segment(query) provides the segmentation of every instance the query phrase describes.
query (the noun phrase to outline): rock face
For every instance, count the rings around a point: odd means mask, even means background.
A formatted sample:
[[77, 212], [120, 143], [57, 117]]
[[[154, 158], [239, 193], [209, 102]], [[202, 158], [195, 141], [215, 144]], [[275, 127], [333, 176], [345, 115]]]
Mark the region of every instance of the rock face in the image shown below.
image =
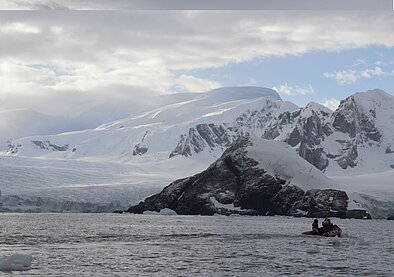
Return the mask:
[[53, 144], [49, 141], [32, 141], [32, 143], [41, 149], [56, 151], [67, 151], [69, 147], [69, 145], [65, 144], [67, 145], [60, 146]]
[[[393, 131], [391, 126], [394, 122], [390, 115], [394, 110], [394, 97], [380, 90], [374, 90], [364, 93], [357, 93], [343, 100], [336, 111], [334, 112], [319, 104], [311, 102], [306, 107], [293, 111], [286, 111], [279, 113], [280, 103], [268, 99], [263, 110], [250, 110], [239, 115], [234, 122], [223, 124], [210, 125], [201, 132], [201, 126], [191, 127], [188, 132], [181, 135], [177, 147], [171, 153], [171, 157], [178, 155], [191, 156], [207, 149], [212, 152], [215, 148], [225, 149], [232, 142], [242, 136], [255, 135], [265, 139], [282, 141], [287, 143], [297, 150], [298, 154], [321, 171], [336, 172], [360, 167], [360, 171], [366, 170], [382, 170], [382, 163], [386, 170], [390, 169], [394, 159], [393, 152], [390, 147], [393, 143]], [[381, 158], [380, 166], [368, 161], [369, 153], [378, 153]]]
[[228, 123], [219, 123], [199, 124], [193, 127], [189, 128], [188, 132], [181, 135], [176, 147], [170, 154], [170, 158], [178, 155], [182, 155], [188, 157], [202, 152], [206, 149], [211, 152], [218, 148], [224, 151], [233, 142], [242, 136], [256, 135], [261, 136], [263, 135], [264, 131], [270, 123], [276, 119], [283, 109], [287, 110], [285, 103], [267, 97], [258, 109], [247, 110], [235, 118], [234, 122]]
[[316, 103], [310, 103], [304, 108], [292, 113], [287, 112], [279, 116], [279, 120], [272, 122], [267, 128], [263, 137], [267, 139], [275, 139], [283, 141], [296, 148], [300, 156], [319, 169], [323, 170], [328, 166], [329, 162], [325, 154], [323, 146], [321, 145], [325, 137], [333, 133], [329, 125], [329, 118], [332, 112], [326, 108]]
[[234, 139], [234, 136], [227, 131], [230, 131], [226, 128], [225, 124], [221, 125], [209, 124], [199, 124], [194, 127], [190, 128], [187, 135], [182, 135], [178, 144], [174, 150], [170, 154], [170, 158], [177, 155], [190, 156], [194, 153], [198, 153], [202, 151], [208, 146], [211, 150], [218, 146], [224, 147], [228, 147]]
[[175, 181], [165, 188], [159, 193], [148, 198], [136, 205], [129, 208], [127, 212], [136, 213], [142, 213], [146, 211], [159, 211], [166, 208], [172, 209], [179, 214], [190, 215], [212, 215], [216, 213], [222, 214], [275, 215], [314, 216], [325, 217], [333, 216], [348, 217], [357, 217], [347, 212], [347, 202], [348, 198], [345, 192], [333, 189], [315, 189], [304, 191], [281, 176], [269, 174], [268, 171], [258, 166], [258, 162], [248, 156], [247, 147], [253, 143], [249, 138], [242, 137], [231, 144], [221, 157], [204, 171], [193, 176]]

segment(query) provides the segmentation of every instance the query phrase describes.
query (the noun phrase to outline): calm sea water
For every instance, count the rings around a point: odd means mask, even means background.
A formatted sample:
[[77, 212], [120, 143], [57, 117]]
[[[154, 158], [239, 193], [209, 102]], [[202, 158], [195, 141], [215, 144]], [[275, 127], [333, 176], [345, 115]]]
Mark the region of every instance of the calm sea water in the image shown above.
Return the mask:
[[394, 222], [379, 220], [333, 220], [345, 230], [342, 238], [326, 238], [300, 235], [301, 232], [310, 228], [311, 220], [304, 218], [276, 217], [226, 217], [131, 215], [99, 214], [0, 214], [0, 256], [16, 253], [33, 255], [32, 267], [29, 271], [19, 272], [0, 272], [3, 276], [279, 276], [283, 275], [294, 276], [394, 276]]

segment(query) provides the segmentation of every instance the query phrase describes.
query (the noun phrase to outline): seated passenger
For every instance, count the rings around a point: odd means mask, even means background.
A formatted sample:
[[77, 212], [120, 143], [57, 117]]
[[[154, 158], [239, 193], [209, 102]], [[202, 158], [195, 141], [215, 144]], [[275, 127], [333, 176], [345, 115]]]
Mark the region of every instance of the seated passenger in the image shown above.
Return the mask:
[[325, 233], [330, 231], [330, 225], [331, 223], [329, 219], [325, 218], [323, 222], [322, 223], [322, 232]]
[[318, 234], [319, 230], [318, 232], [318, 219], [314, 219], [313, 223], [312, 224], [312, 228], [313, 234]]
[[331, 223], [330, 219], [328, 219], [329, 225], [329, 231], [332, 231], [333, 229], [333, 223]]

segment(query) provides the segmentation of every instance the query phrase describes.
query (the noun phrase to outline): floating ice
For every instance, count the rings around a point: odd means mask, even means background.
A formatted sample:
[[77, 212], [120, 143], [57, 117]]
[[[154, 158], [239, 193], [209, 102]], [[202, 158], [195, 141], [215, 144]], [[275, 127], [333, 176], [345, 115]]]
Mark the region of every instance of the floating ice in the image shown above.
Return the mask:
[[32, 255], [28, 254], [12, 254], [14, 255], [0, 257], [0, 271], [22, 271], [29, 270], [31, 265], [32, 259]]
[[316, 254], [320, 252], [319, 248], [308, 248], [307, 250], [306, 248], [306, 253], [311, 254]]
[[370, 243], [361, 238], [358, 238], [356, 244], [357, 245], [362, 246], [366, 246], [370, 245]]
[[165, 209], [161, 209], [160, 212], [152, 211], [144, 211], [143, 214], [146, 215], [177, 215], [177, 214], [174, 210], [167, 208], [163, 208]]
[[161, 209], [159, 214], [162, 215], [177, 215], [177, 214], [174, 210], [167, 208], [163, 208], [165, 209]]
[[331, 238], [331, 241], [334, 247], [339, 247], [340, 245], [340, 239], [336, 237], [332, 237], [334, 238]]

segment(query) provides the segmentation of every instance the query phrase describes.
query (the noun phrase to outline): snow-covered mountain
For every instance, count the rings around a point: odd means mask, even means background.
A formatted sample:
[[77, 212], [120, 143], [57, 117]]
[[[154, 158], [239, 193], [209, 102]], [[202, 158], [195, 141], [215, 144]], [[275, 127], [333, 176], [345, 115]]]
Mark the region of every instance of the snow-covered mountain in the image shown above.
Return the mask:
[[[363, 93], [357, 93], [343, 100], [337, 110], [333, 112], [327, 108], [317, 103], [309, 103], [306, 107], [277, 114], [265, 110], [268, 104], [260, 110], [249, 110], [241, 114], [230, 124], [224, 124], [204, 126], [196, 126], [189, 129], [187, 133], [182, 134], [177, 147], [171, 155], [178, 154], [188, 156], [202, 151], [206, 147], [213, 149], [218, 146], [227, 145], [231, 139], [240, 135], [251, 134], [260, 136], [267, 139], [283, 141], [296, 149], [299, 155], [318, 168], [329, 174], [340, 175], [359, 174], [371, 172], [382, 172], [394, 168], [394, 134], [394, 97], [380, 90], [374, 90]], [[223, 140], [217, 139], [218, 132]]]
[[[277, 93], [271, 89], [257, 88], [223, 88], [214, 90], [198, 96], [190, 100], [164, 106], [150, 111], [102, 125], [95, 129], [48, 136], [35, 136], [14, 140], [10, 146], [6, 154], [31, 157], [42, 157], [76, 159], [80, 158], [109, 159], [114, 160], [131, 161], [135, 156], [146, 155], [153, 155], [168, 152], [168, 156], [176, 156], [184, 131], [195, 129], [198, 136], [203, 136], [206, 130], [206, 137], [201, 143], [206, 145], [209, 138], [214, 135], [214, 144], [208, 152], [217, 152], [213, 155], [205, 152], [206, 158], [211, 161], [223, 152], [230, 142], [236, 138], [241, 130], [248, 132], [248, 126], [243, 127], [241, 122], [239, 130], [226, 127], [226, 137], [221, 137], [220, 130], [214, 127], [231, 124], [242, 114], [253, 115], [257, 122], [247, 124], [259, 124], [262, 131], [269, 120], [286, 111], [293, 111], [299, 107], [289, 102], [282, 101]], [[194, 144], [198, 144], [199, 142], [191, 138]]]
[[83, 112], [75, 118], [79, 122], [84, 122], [85, 126], [89, 126], [84, 129], [95, 128], [103, 124], [135, 115], [161, 107], [167, 105], [191, 100], [199, 96], [201, 93], [175, 93], [173, 94], [167, 94], [154, 96], [137, 94], [139, 96], [132, 99], [123, 99], [119, 100], [115, 99], [111, 100], [112, 101], [107, 100], [103, 103], [92, 106]]
[[267, 128], [264, 138], [284, 141], [296, 148], [300, 155], [315, 166], [329, 174], [347, 175], [352, 174], [363, 174], [371, 172], [385, 171], [394, 168], [394, 156], [391, 149], [394, 142], [394, 97], [380, 90], [373, 90], [363, 93], [357, 93], [343, 100], [336, 111], [332, 113], [320, 105], [313, 103], [298, 111], [281, 115], [277, 121]]
[[[50, 135], [31, 136], [13, 140], [2, 159], [9, 173], [9, 179], [0, 178], [0, 188], [5, 195], [15, 191], [10, 189], [9, 180], [14, 180], [26, 189], [30, 185], [23, 185], [20, 176], [19, 162], [8, 165], [13, 160], [29, 160], [29, 166], [44, 176], [47, 167], [56, 175], [60, 172], [63, 180], [71, 180], [67, 184], [58, 186], [71, 198], [78, 194], [77, 189], [72, 192], [70, 188], [94, 188], [82, 198], [98, 200], [112, 188], [111, 199], [136, 192], [136, 187], [150, 185], [156, 189], [164, 187], [170, 181], [198, 173], [221, 156], [227, 147], [238, 138], [244, 136], [252, 136], [285, 142], [307, 161], [334, 179], [346, 182], [346, 176], [373, 173], [377, 179], [383, 181], [378, 194], [382, 195], [384, 191], [391, 191], [381, 201], [389, 201], [393, 190], [386, 184], [394, 166], [394, 97], [380, 90], [374, 90], [363, 93], [357, 93], [343, 100], [336, 111], [332, 111], [317, 103], [310, 103], [302, 109], [290, 102], [282, 101], [276, 92], [270, 89], [254, 87], [243, 87], [239, 88], [222, 88], [194, 95], [172, 96], [167, 105], [104, 124], [94, 129]], [[84, 176], [89, 176], [91, 167], [104, 168], [109, 164], [127, 166], [126, 174], [115, 173], [114, 181], [100, 176], [105, 174], [99, 170], [93, 172], [99, 177], [90, 182]], [[66, 177], [68, 173], [64, 171], [65, 166], [59, 166], [59, 161], [76, 169], [76, 178]], [[60, 194], [52, 183], [44, 190], [39, 190], [52, 197]], [[360, 192], [377, 198], [377, 194], [371, 193], [367, 184], [360, 184]], [[125, 201], [135, 201], [147, 195], [149, 191], [143, 191]], [[31, 183], [40, 183], [35, 178], [36, 174], [31, 174]], [[106, 187], [105, 193], [100, 188]]]
[[66, 132], [86, 130], [95, 128], [102, 124], [121, 119], [160, 107], [171, 104], [191, 100], [199, 96], [201, 93], [178, 93], [174, 94], [162, 95], [157, 96], [143, 95], [139, 94], [137, 98], [131, 99], [114, 100], [99, 101], [79, 114], [75, 114], [64, 116], [58, 116], [46, 114], [30, 109], [21, 109], [0, 111], [0, 151], [4, 151], [7, 148], [8, 142], [19, 138], [40, 135], [53, 135]]
[[[176, 95], [166, 96], [169, 102], [179, 102], [106, 124], [94, 129], [47, 136], [35, 136], [18, 139], [12, 142], [8, 150], [0, 160], [3, 171], [7, 171], [6, 178], [0, 178], [0, 186], [3, 196], [16, 194], [25, 196], [48, 197], [46, 207], [51, 207], [53, 202], [60, 199], [100, 203], [105, 202], [120, 201], [124, 208], [133, 203], [158, 190], [173, 180], [201, 171], [224, 151], [225, 147], [209, 152], [192, 159], [179, 155], [169, 158], [172, 151], [176, 148], [181, 134], [196, 124], [211, 124], [211, 122], [232, 122], [242, 112], [256, 108], [264, 107], [268, 102], [276, 114], [289, 110], [296, 110], [297, 106], [288, 102], [283, 102], [275, 91], [269, 89], [253, 88], [224, 88], [201, 94]], [[11, 204], [24, 202], [13, 200]]]

